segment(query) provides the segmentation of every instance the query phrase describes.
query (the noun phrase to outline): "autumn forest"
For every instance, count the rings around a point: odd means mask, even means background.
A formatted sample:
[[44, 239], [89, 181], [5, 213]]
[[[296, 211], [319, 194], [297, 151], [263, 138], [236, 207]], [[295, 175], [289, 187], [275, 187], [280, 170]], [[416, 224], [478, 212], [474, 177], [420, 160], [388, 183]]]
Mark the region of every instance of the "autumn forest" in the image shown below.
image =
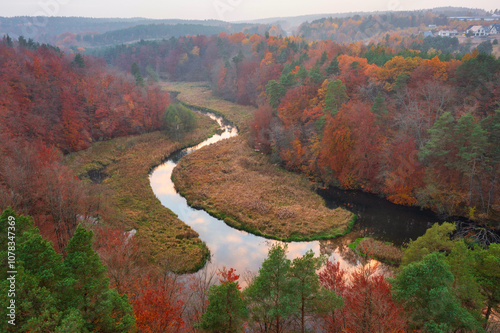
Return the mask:
[[[465, 31], [470, 24], [458, 18], [464, 9], [449, 7], [435, 10], [334, 16], [300, 23], [292, 35], [286, 21], [231, 25], [220, 21], [121, 21], [73, 18], [83, 26], [72, 29], [63, 17], [49, 22], [47, 35], [32, 38], [19, 35], [20, 23], [11, 17], [0, 24], [0, 165], [0, 227], [2, 331], [9, 332], [498, 332], [500, 323], [500, 33], [481, 38], [469, 35], [439, 36], [436, 31]], [[320, 194], [335, 189], [364, 194], [434, 216], [418, 231], [395, 241], [364, 226], [365, 213], [347, 205], [329, 205]], [[250, 249], [232, 254], [241, 267], [224, 258], [202, 228], [165, 204], [161, 195], [169, 192], [182, 197], [187, 211], [203, 210], [240, 234], [258, 235], [259, 250], [258, 269], [246, 267], [244, 256], [257, 257]], [[156, 170], [173, 159], [175, 163], [168, 177], [169, 190], [152, 184]], [[484, 16], [498, 19], [498, 11], [470, 10], [471, 25], [494, 27]], [[207, 147], [191, 148], [213, 136], [218, 141]], [[404, 221], [397, 228], [410, 229], [418, 222]], [[212, 232], [237, 243], [214, 226]]]

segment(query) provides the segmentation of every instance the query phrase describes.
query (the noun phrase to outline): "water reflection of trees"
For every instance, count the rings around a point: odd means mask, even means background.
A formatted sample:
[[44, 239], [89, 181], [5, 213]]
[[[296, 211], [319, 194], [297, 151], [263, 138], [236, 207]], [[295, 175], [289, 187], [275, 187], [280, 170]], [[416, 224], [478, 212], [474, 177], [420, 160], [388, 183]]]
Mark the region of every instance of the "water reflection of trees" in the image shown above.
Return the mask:
[[355, 232], [345, 236], [333, 239], [319, 241], [320, 245], [320, 254], [328, 257], [330, 261], [335, 262], [339, 261], [342, 268], [349, 272], [353, 271], [362, 265], [374, 265], [375, 263], [379, 263], [377, 271], [385, 275], [392, 275], [393, 270], [390, 266], [373, 259], [371, 259], [359, 254], [347, 246], [358, 238], [363, 237], [359, 232]]

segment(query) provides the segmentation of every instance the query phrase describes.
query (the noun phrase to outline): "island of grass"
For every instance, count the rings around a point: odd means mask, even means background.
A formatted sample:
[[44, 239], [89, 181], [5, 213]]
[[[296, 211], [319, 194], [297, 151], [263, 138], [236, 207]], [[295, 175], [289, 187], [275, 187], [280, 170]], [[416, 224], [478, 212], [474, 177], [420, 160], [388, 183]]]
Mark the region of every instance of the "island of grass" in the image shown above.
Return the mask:
[[157, 199], [150, 185], [149, 174], [152, 169], [163, 162], [170, 154], [182, 148], [194, 145], [204, 140], [214, 133], [218, 127], [217, 123], [205, 116], [197, 115], [197, 128], [182, 138], [179, 142], [175, 142], [162, 132], [156, 132], [135, 136], [124, 137], [102, 142], [94, 143], [89, 149], [68, 155], [65, 162], [75, 170], [76, 175], [81, 179], [102, 183], [111, 194], [111, 201], [110, 206], [116, 208], [117, 214], [118, 227], [127, 230], [136, 229], [139, 242], [144, 255], [150, 263], [155, 264], [168, 262], [175, 262], [174, 270], [178, 272], [188, 272], [195, 271], [204, 266], [206, 260], [209, 255], [209, 251], [204, 243], [199, 239], [198, 234], [178, 218]]
[[288, 172], [272, 164], [268, 157], [252, 150], [242, 136], [222, 141], [196, 151], [180, 160], [172, 175], [177, 190], [186, 198], [191, 206], [204, 209], [212, 215], [223, 220], [232, 227], [268, 238], [286, 241], [304, 241], [333, 238], [348, 233], [352, 227], [355, 218], [354, 214], [342, 208], [330, 209], [326, 207], [323, 199], [313, 190], [310, 181], [304, 176]]
[[348, 245], [354, 251], [361, 255], [367, 256], [376, 260], [393, 265], [400, 265], [403, 256], [403, 252], [401, 249], [390, 243], [379, 241], [369, 237], [365, 237], [356, 239], [355, 241]]

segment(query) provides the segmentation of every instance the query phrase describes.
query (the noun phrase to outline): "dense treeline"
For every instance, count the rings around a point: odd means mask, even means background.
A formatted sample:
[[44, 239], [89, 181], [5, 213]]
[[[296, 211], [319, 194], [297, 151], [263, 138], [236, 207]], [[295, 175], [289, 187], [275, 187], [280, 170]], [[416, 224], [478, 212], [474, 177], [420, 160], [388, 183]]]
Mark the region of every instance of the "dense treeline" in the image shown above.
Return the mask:
[[226, 31], [226, 27], [208, 26], [189, 24], [166, 25], [164, 24], [151, 24], [149, 25], [140, 25], [125, 29], [103, 33], [104, 34], [91, 34], [83, 35], [82, 40], [91, 44], [92, 45], [105, 45], [121, 43], [140, 40], [141, 39], [157, 39], [183, 36], [188, 35], [195, 35], [199, 34], [208, 35], [218, 34]]
[[1, 102], [3, 122], [3, 135], [19, 138], [30, 138], [61, 149], [65, 153], [86, 148], [93, 142], [127, 134], [136, 134], [156, 130], [161, 127], [161, 117], [168, 103], [168, 97], [156, 88], [138, 88], [131, 79], [105, 69], [105, 65], [101, 60], [89, 57], [75, 56], [66, 56], [61, 52], [46, 45], [29, 47], [21, 37], [18, 47], [10, 46], [6, 38], [0, 46], [0, 54], [2, 66], [0, 70], [2, 95]]
[[20, 37], [17, 43], [6, 37], [0, 43], [0, 139], [2, 143], [0, 150], [2, 162], [0, 166], [0, 207], [11, 206], [22, 213], [34, 216], [43, 235], [54, 241], [59, 251], [64, 249], [66, 241], [70, 239], [79, 220], [99, 216], [103, 207], [99, 204], [101, 188], [88, 186], [76, 180], [71, 171], [62, 164], [62, 154], [88, 148], [92, 142], [108, 139], [114, 137], [154, 131], [164, 127], [163, 115], [169, 102], [168, 95], [154, 87], [137, 86], [132, 76], [124, 76], [107, 68], [102, 60], [79, 55], [68, 56], [53, 47], [38, 44]]
[[[122, 29], [141, 24], [147, 24], [157, 22], [156, 20], [135, 18], [130, 19], [116, 18], [98, 18], [78, 17], [34, 16], [36, 17], [20, 16], [14, 17], [1, 17], [0, 30], [2, 35], [7, 34], [14, 36], [39, 35], [37, 41], [50, 42], [49, 39], [64, 33], [79, 33], [88, 31], [92, 31], [102, 33], [109, 31]], [[161, 23], [180, 23], [175, 20], [169, 21], [166, 20]]]
[[463, 54], [437, 54], [435, 47], [457, 49], [456, 40], [449, 38], [439, 38], [435, 42], [416, 38], [403, 38], [397, 35], [388, 36], [382, 43], [366, 45], [359, 43], [344, 45], [329, 41], [307, 42], [297, 37], [282, 38], [238, 33], [231, 35], [188, 37], [161, 42], [148, 42], [108, 49], [102, 54], [108, 62], [128, 71], [135, 61], [142, 74], [153, 78], [155, 73], [173, 80], [211, 80], [213, 90], [225, 99], [260, 106], [253, 127], [254, 144], [288, 169], [303, 172], [327, 184], [382, 194], [396, 204], [427, 206], [443, 214], [498, 219], [499, 201], [498, 113], [500, 62], [497, 58], [476, 51]]

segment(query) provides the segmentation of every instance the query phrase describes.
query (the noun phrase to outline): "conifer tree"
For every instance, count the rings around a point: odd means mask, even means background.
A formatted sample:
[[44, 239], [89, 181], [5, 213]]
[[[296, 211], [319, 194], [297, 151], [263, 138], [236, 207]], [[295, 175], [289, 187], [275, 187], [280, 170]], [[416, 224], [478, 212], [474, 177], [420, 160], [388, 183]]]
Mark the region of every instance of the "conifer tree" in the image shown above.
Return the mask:
[[286, 245], [274, 244], [269, 251], [268, 256], [263, 262], [258, 275], [245, 291], [245, 294], [248, 299], [249, 309], [252, 314], [252, 318], [259, 326], [261, 330], [268, 332], [272, 331], [277, 332], [282, 332], [287, 321], [291, 315], [297, 313], [299, 302], [297, 291], [298, 284], [296, 279], [291, 278], [290, 273], [291, 262], [286, 257]]
[[328, 83], [327, 90], [325, 97], [325, 111], [330, 111], [331, 115], [336, 115], [341, 105], [347, 102], [349, 98], [346, 92], [346, 87], [339, 78], [336, 80]]
[[79, 309], [85, 322], [85, 327], [90, 331], [124, 332], [134, 325], [134, 318], [132, 314], [132, 308], [125, 295], [120, 295], [114, 290], [109, 290], [109, 280], [106, 275], [106, 268], [102, 264], [96, 252], [92, 249], [93, 233], [78, 225], [73, 237], [69, 242], [66, 249], [67, 255], [63, 262], [66, 278], [60, 283], [64, 294], [62, 301], [65, 307]]

